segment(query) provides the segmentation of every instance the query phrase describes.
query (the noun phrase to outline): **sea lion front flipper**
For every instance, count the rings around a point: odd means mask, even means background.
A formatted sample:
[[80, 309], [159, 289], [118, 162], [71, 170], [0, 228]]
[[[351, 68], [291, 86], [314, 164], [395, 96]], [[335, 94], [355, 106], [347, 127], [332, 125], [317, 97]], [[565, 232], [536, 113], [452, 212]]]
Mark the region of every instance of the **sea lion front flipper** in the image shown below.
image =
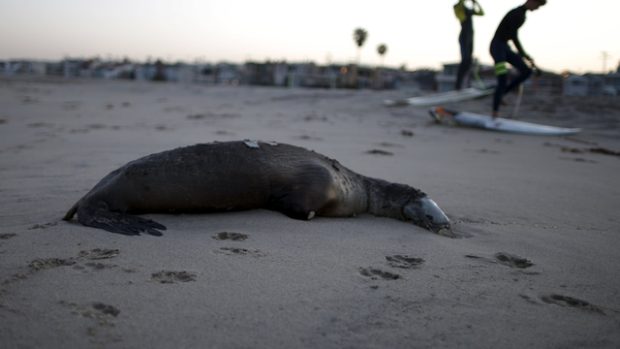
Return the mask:
[[147, 233], [154, 236], [160, 236], [163, 234], [158, 230], [166, 230], [165, 226], [152, 220], [143, 218], [125, 213], [110, 211], [105, 202], [100, 202], [95, 205], [80, 205], [77, 211], [79, 222], [86, 226], [103, 229], [110, 232], [126, 235], [140, 235], [140, 233]]
[[270, 208], [283, 213], [289, 217], [294, 219], [305, 220], [312, 220], [320, 210], [328, 203], [329, 199], [328, 191], [332, 180], [329, 172], [322, 166], [312, 164], [302, 168], [300, 171], [286, 181], [284, 185], [274, 186], [271, 189]]

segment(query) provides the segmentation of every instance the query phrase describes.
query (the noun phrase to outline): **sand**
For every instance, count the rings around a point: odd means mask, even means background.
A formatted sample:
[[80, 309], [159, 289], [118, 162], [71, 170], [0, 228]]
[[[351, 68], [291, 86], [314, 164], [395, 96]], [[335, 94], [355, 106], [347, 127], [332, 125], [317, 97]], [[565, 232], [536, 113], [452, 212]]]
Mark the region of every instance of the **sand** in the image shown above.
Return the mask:
[[[581, 134], [567, 138], [514, 135], [432, 124], [424, 108], [385, 108], [382, 99], [408, 97], [406, 91], [347, 91], [211, 86], [80, 80], [0, 79], [0, 347], [5, 348], [423, 348], [461, 347], [482, 348], [616, 348], [620, 346], [620, 158], [612, 152], [620, 150], [620, 98], [569, 98], [527, 89], [520, 114], [523, 120], [584, 129]], [[460, 239], [442, 237], [407, 223], [368, 215], [351, 218], [316, 218], [309, 222], [293, 220], [277, 212], [262, 210], [216, 214], [146, 215], [169, 227], [163, 236], [128, 237], [59, 220], [70, 206], [111, 170], [141, 156], [184, 145], [239, 139], [271, 140], [299, 145], [331, 156], [358, 173], [415, 186], [428, 193], [448, 214]], [[452, 106], [476, 112], [489, 112], [489, 98]]]

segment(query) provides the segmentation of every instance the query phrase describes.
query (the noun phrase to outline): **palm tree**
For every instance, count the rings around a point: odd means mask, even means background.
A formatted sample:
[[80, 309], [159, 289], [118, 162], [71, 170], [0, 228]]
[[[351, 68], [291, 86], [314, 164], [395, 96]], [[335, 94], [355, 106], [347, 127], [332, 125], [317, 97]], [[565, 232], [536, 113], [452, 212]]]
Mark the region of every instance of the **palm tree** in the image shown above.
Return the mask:
[[381, 58], [381, 66], [383, 66], [384, 60], [384, 55], [386, 54], [387, 50], [387, 46], [384, 44], [380, 44], [377, 48], [377, 52], [378, 52]]
[[361, 48], [365, 42], [368, 36], [368, 34], [366, 30], [362, 28], [358, 28], [354, 30], [354, 36], [353, 34], [354, 40], [355, 42], [358, 47], [357, 60], [358, 66], [360, 62], [360, 58]]

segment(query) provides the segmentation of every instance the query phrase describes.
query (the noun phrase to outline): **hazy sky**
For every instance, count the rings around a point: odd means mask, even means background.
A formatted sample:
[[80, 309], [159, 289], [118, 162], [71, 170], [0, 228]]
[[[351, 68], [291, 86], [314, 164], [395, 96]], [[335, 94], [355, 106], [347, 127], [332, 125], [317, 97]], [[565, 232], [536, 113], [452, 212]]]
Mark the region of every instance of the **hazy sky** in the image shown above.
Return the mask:
[[[458, 35], [460, 27], [452, 12], [453, 0], [393, 0], [371, 1], [318, 0], [304, 1], [263, 0], [259, 1], [218, 0], [0, 0], [0, 59], [15, 58], [56, 59], [64, 57], [127, 57], [144, 61], [147, 57], [191, 61], [202, 59], [208, 61], [282, 60], [345, 63], [356, 59], [356, 47], [353, 40], [353, 30], [358, 27], [365, 28], [370, 35], [361, 53], [362, 64], [377, 64], [381, 61], [376, 49], [383, 42], [389, 47], [383, 63], [395, 67], [404, 64], [409, 68], [427, 67], [439, 68], [441, 63], [459, 61]], [[542, 68], [559, 72], [566, 69], [578, 72], [594, 71], [599, 72], [603, 69], [602, 51], [608, 52], [607, 69], [616, 68], [620, 59], [620, 0], [549, 0], [547, 5], [534, 12], [527, 12], [528, 20], [519, 32], [523, 46]], [[487, 48], [497, 26], [506, 12], [525, 2], [513, 0], [479, 0], [486, 13], [484, 17], [475, 17], [475, 56], [485, 63], [492, 63]]]

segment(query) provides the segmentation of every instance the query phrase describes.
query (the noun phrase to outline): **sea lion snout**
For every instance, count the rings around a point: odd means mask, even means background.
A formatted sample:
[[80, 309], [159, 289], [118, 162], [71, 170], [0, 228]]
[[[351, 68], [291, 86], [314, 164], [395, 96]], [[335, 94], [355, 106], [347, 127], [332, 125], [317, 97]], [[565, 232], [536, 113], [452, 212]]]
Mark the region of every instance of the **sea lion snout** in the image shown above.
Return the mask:
[[415, 224], [419, 226], [432, 231], [441, 235], [445, 235], [452, 236], [450, 221], [446, 215], [433, 200], [427, 197], [423, 197], [405, 205], [403, 208], [403, 213], [406, 218], [411, 220]]

